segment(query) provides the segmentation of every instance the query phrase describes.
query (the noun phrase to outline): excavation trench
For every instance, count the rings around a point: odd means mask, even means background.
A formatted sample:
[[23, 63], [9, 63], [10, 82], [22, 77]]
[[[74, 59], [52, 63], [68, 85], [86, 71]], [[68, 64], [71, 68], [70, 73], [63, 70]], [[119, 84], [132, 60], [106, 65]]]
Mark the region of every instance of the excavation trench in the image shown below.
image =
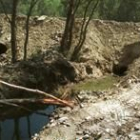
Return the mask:
[[[36, 118], [41, 115], [33, 115], [26, 117], [22, 117], [18, 119], [1, 121], [1, 136], [2, 140], [8, 139], [8, 140], [21, 138], [29, 140], [31, 135], [40, 131], [39, 135], [35, 135], [34, 139], [48, 140], [59, 139], [73, 140], [77, 138], [85, 139], [83, 136], [87, 134], [87, 130], [93, 130], [90, 136], [92, 138], [99, 139], [101, 136], [101, 139], [126, 139], [136, 134], [140, 129], [136, 129], [140, 126], [132, 127], [137, 124], [136, 120], [130, 121], [138, 114], [139, 108], [139, 85], [128, 92], [122, 91], [118, 88], [112, 89], [117, 82], [118, 84], [118, 79], [113, 80], [119, 75], [119, 80], [125, 76], [135, 74], [135, 70], [137, 70], [139, 76], [139, 62], [132, 74], [131, 71], [135, 65], [135, 61], [139, 60], [140, 52], [139, 33], [140, 23], [125, 23], [110, 21], [95, 20], [91, 21], [87, 32], [87, 36], [80, 55], [79, 58], [80, 64], [63, 61], [65, 59], [60, 59], [57, 61], [52, 61], [62, 57], [58, 52], [57, 46], [60, 46], [59, 42], [53, 38], [59, 37], [57, 33], [63, 33], [64, 25], [64, 19], [59, 19], [46, 17], [41, 23], [36, 24], [35, 18], [31, 18], [30, 25], [30, 35], [28, 47], [28, 55], [29, 61], [27, 62], [14, 65], [6, 65], [4, 70], [2, 67], [0, 70], [0, 75], [5, 81], [27, 87], [41, 89], [44, 91], [52, 90], [61, 86], [60, 93], [64, 86], [66, 84], [75, 82], [75, 72], [72, 66], [76, 68], [78, 82], [88, 77], [90, 80], [81, 81], [79, 86], [75, 83], [74, 84], [76, 88], [76, 93], [80, 93], [83, 109], [76, 105], [73, 111], [68, 108], [63, 108], [62, 115], [61, 112], [62, 107], [55, 116], [50, 118], [52, 119], [43, 131], [38, 130], [47, 122], [48, 116]], [[18, 38], [17, 44], [20, 50], [19, 54], [21, 60], [23, 57], [23, 46], [24, 42], [23, 37], [25, 18], [21, 18], [18, 22], [18, 28], [17, 32]], [[4, 31], [1, 36], [1, 40], [9, 42], [9, 32], [10, 34], [9, 26], [4, 15], [2, 15], [3, 20], [0, 20], [0, 24], [2, 25]], [[12, 90], [8, 91], [5, 87], [4, 92], [7, 99], [9, 95], [15, 98], [20, 93], [20, 97], [23, 98], [23, 96], [29, 97], [25, 92], [16, 92]], [[79, 31], [80, 19], [77, 19], [73, 36], [76, 40]], [[0, 54], [4, 53], [11, 54], [10, 50], [7, 51], [4, 44], [0, 44]], [[110, 78], [103, 77], [108, 73], [112, 73], [117, 76], [113, 76]], [[9, 128], [9, 138], [7, 135], [7, 129]], [[54, 108], [49, 109], [52, 114]], [[0, 84], [0, 97], [2, 92]], [[71, 93], [66, 88], [66, 93]], [[35, 56], [33, 62], [31, 56]], [[13, 125], [15, 130], [13, 132], [13, 127], [8, 127]], [[35, 129], [30, 131], [29, 127]], [[23, 132], [24, 127], [27, 131]], [[1, 112], [5, 113], [6, 109]], [[54, 67], [55, 63], [58, 67]], [[134, 94], [133, 90], [137, 91]], [[64, 119], [68, 119], [68, 122]], [[138, 130], [136, 132], [132, 130]], [[14, 108], [12, 109], [16, 112]]]
[[[19, 113], [15, 114], [16, 117], [12, 116], [14, 119], [8, 119], [4, 121], [1, 121], [1, 136], [2, 140], [8, 139], [10, 140], [14, 137], [16, 139], [18, 138], [23, 139], [23, 137], [27, 139], [27, 140], [31, 139], [31, 136], [40, 131], [42, 127], [48, 123], [50, 123], [49, 121], [49, 117], [55, 109], [54, 106], [50, 106], [45, 110], [40, 113], [35, 113], [31, 114], [31, 111], [27, 116], [21, 111], [21, 114], [23, 113], [24, 117], [21, 115]], [[84, 91], [82, 96], [86, 96], [84, 97], [88, 99], [91, 97], [92, 98], [96, 97], [100, 98], [100, 92], [105, 91], [109, 92], [113, 89], [114, 91], [117, 90], [112, 88], [114, 88], [114, 84], [116, 84], [118, 80], [113, 77], [109, 75], [108, 75], [106, 79], [104, 76], [99, 78], [99, 80], [94, 80], [96, 79], [89, 81], [90, 80], [85, 81], [80, 85], [75, 85], [74, 89], [70, 90], [72, 91], [76, 90], [76, 92], [81, 93], [81, 91]], [[112, 73], [121, 77], [126, 75], [129, 69], [129, 65], [131, 65], [139, 56], [139, 55], [134, 53], [136, 52], [131, 50], [130, 51], [129, 44], [126, 48], [126, 45], [122, 50], [122, 54], [119, 59], [117, 64], [114, 64], [112, 68]], [[72, 76], [74, 76], [74, 74], [73, 67], [69, 64], [71, 63], [63, 62], [61, 65], [60, 60], [58, 64], [58, 62], [56, 63], [59, 67], [60, 69], [59, 73], [60, 73], [62, 69], [62, 73], [66, 74], [66, 75], [69, 79], [69, 75], [67, 75], [66, 71], [70, 70]], [[95, 73], [94, 69], [92, 69], [95, 68], [89, 63], [85, 64], [85, 71], [87, 75], [91, 75]], [[9, 135], [5, 135], [7, 131], [7, 127], [9, 123], [10, 125], [9, 129], [8, 127]], [[33, 105], [33, 110], [38, 110], [39, 107]], [[131, 44], [136, 50], [140, 48], [135, 47], [136, 44]], [[130, 56], [130, 52], [134, 52], [133, 54], [131, 53], [131, 58]], [[91, 95], [90, 94], [94, 93], [95, 91], [95, 95]], [[32, 108], [32, 106], [31, 105], [28, 109]], [[69, 69], [65, 69], [64, 66], [67, 68]], [[11, 114], [10, 111], [9, 109], [9, 114]], [[57, 78], [59, 77], [55, 78], [53, 79], [59, 79]], [[97, 103], [97, 108], [98, 106], [98, 101]], [[50, 136], [49, 134], [48, 138], [48, 140]], [[105, 103], [102, 100], [103, 104]], [[115, 107], [115, 103], [110, 103], [114, 104]], [[127, 59], [125, 58], [129, 58], [129, 60]], [[91, 107], [89, 110], [91, 111]], [[40, 109], [39, 111], [36, 112], [40, 112]], [[71, 75], [70, 78], [72, 78]], [[94, 107], [93, 103], [91, 106], [93, 105]], [[29, 111], [25, 112], [28, 113], [28, 112]], [[100, 107], [100, 102], [99, 105]], [[118, 104], [117, 102], [116, 105]], [[19, 110], [15, 111], [16, 112]]]
[[121, 51], [121, 56], [120, 54], [119, 59], [117, 63], [115, 64], [114, 62], [113, 65], [112, 72], [116, 75], [121, 76], [125, 76], [128, 72], [129, 74], [129, 66], [133, 64], [135, 61], [136, 60], [140, 57], [140, 42], [134, 42], [136, 43], [129, 44], [124, 46], [122, 50]]
[[[16, 139], [20, 138], [21, 139], [26, 138], [27, 140], [31, 139], [31, 136], [34, 135], [40, 131], [42, 127], [48, 123], [50, 123], [49, 121], [49, 117], [55, 109], [54, 106], [50, 106], [45, 110], [40, 113], [35, 113], [31, 114], [30, 112], [27, 116], [21, 110], [21, 116], [18, 111], [18, 116], [16, 113], [15, 115], [16, 117], [13, 116], [14, 119], [8, 119], [4, 121], [1, 121], [1, 136], [2, 140], [8, 139], [10, 140], [14, 137]], [[92, 96], [96, 96], [100, 97], [100, 92], [103, 91], [107, 90], [109, 93], [113, 87], [114, 89], [114, 84], [117, 83], [117, 79], [108, 75], [106, 79], [103, 75], [103, 77], [99, 78], [99, 80], [95, 80], [91, 81], [88, 80], [84, 82], [80, 85], [77, 85], [74, 87], [76, 91], [81, 92], [81, 91], [85, 91], [82, 96], [85, 96], [86, 98], [90, 98], [91, 94], [95, 92], [96, 94]], [[140, 56], [135, 54], [132, 55], [131, 53], [132, 58], [128, 56], [130, 55], [129, 51], [126, 49], [122, 49], [124, 50], [118, 61], [118, 63], [113, 65], [112, 72], [115, 75], [121, 76], [125, 76], [127, 73], [129, 65], [133, 63], [135, 59], [136, 59]], [[88, 74], [86, 75], [91, 75], [96, 71], [94, 71], [92, 66], [88, 64], [85, 64], [85, 72]], [[9, 134], [10, 135], [5, 135], [7, 131], [7, 127], [10, 123], [10, 127], [8, 128]], [[39, 107], [33, 105], [33, 110], [38, 110]], [[71, 69], [74, 70], [67, 63], [66, 66]], [[59, 63], [59, 67], [64, 67], [60, 65], [60, 61]], [[22, 115], [22, 112], [24, 114], [24, 118]], [[64, 74], [66, 70], [67, 69], [64, 69]], [[32, 108], [31, 105], [28, 109]], [[36, 112], [40, 112], [40, 110], [38, 111], [34, 111]], [[129, 60], [127, 59], [125, 59], [127, 58], [129, 57], [129, 58]], [[98, 103], [97, 101], [97, 105], [98, 107]], [[50, 136], [49, 134], [48, 138]], [[100, 102], [99, 105], [100, 107]], [[115, 102], [114, 105], [115, 107]], [[116, 105], [118, 104], [117, 102]], [[10, 114], [10, 109], [9, 112]], [[97, 94], [96, 92], [97, 90]]]

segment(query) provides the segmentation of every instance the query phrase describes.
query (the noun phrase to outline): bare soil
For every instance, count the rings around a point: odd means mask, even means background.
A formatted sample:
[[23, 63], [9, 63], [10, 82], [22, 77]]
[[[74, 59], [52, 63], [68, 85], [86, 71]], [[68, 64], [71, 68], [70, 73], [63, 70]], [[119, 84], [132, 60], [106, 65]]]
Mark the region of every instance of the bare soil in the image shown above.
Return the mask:
[[96, 97], [94, 92], [89, 93], [91, 94], [84, 93], [87, 95], [85, 96], [81, 96], [84, 94], [82, 92], [78, 95], [83, 97], [86, 99], [82, 102], [80, 106], [76, 106], [73, 110], [66, 108], [59, 109], [57, 113], [51, 118], [50, 119], [50, 123], [45, 126], [40, 133], [33, 138], [33, 140], [38, 140], [36, 139], [45, 140], [56, 140], [54, 139], [62, 140], [60, 139], [69, 140], [97, 140], [95, 139], [102, 140], [109, 139], [114, 140], [118, 139], [129, 140], [139, 140], [140, 136], [140, 127], [139, 120], [140, 122], [139, 113], [140, 109], [139, 106], [140, 100], [139, 93], [140, 87], [139, 89], [139, 84], [135, 85], [132, 85], [132, 87], [127, 89], [119, 89], [121, 90], [116, 89], [116, 90], [112, 92], [102, 93], [103, 94], [99, 96], [101, 97]]
[[[87, 37], [80, 55], [78, 63], [70, 62], [71, 66], [75, 68], [77, 79], [93, 78], [93, 79], [101, 77], [107, 74], [115, 74], [121, 76], [119, 83], [115, 83], [116, 87], [105, 91], [79, 91], [78, 95], [80, 99], [80, 105], [76, 105], [73, 110], [66, 108], [59, 108], [54, 115], [50, 119], [50, 123], [45, 126], [40, 133], [34, 136], [33, 140], [41, 139], [42, 140], [58, 140], [62, 139], [66, 140], [85, 139], [93, 140], [102, 139], [100, 140], [109, 139], [123, 139], [140, 140], [140, 129], [139, 120], [140, 116], [139, 112], [140, 110], [139, 106], [140, 100], [139, 94], [140, 88], [139, 84], [140, 52], [140, 23], [126, 22], [124, 23], [112, 21], [92, 20], [88, 28]], [[28, 50], [28, 58], [30, 59], [41, 54], [45, 54], [43, 58], [43, 65], [44, 61], [48, 65], [56, 53], [50, 53], [50, 61], [49, 61], [47, 52], [49, 48], [51, 52], [56, 48], [55, 51], [56, 52], [61, 40], [65, 20], [61, 18], [52, 18], [42, 16], [44, 17], [32, 17], [30, 24], [30, 34]], [[9, 46], [6, 59], [10, 59], [10, 27], [5, 16], [1, 14], [0, 25], [0, 41]], [[23, 45], [25, 36], [24, 33], [24, 25], [25, 17], [21, 15], [18, 19], [18, 37], [19, 59], [23, 59]], [[11, 75], [10, 71], [14, 72], [14, 67], [16, 67], [16, 71], [13, 75], [14, 79], [14, 83], [16, 81], [17, 71], [19, 71], [18, 75], [20, 75], [19, 67], [8, 65], [8, 73], [4, 69], [7, 64], [2, 61], [1, 64], [2, 69], [0, 73], [0, 77], [12, 82], [13, 80], [9, 79]], [[74, 32], [75, 39], [72, 45], [74, 45], [78, 37], [79, 27], [81, 19], [77, 19]], [[29, 76], [33, 72], [28, 71]], [[39, 66], [41, 66], [38, 60]], [[44, 57], [47, 56], [47, 59]]]

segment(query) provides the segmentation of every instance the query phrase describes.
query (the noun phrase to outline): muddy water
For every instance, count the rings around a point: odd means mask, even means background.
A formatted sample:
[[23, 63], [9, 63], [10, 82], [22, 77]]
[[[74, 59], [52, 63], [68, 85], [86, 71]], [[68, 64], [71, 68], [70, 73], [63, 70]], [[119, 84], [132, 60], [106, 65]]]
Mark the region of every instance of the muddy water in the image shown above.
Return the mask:
[[[42, 112], [39, 114], [35, 113], [29, 116], [22, 117], [18, 119], [12, 119], [6, 120], [2, 122], [0, 122], [0, 140], [30, 140], [32, 135], [39, 132], [43, 126], [49, 122], [49, 119], [47, 115], [44, 115], [45, 113], [50, 115], [54, 110], [54, 106], [49, 106], [48, 108], [44, 110], [40, 110], [39, 112]], [[40, 114], [42, 113], [42, 115]]]

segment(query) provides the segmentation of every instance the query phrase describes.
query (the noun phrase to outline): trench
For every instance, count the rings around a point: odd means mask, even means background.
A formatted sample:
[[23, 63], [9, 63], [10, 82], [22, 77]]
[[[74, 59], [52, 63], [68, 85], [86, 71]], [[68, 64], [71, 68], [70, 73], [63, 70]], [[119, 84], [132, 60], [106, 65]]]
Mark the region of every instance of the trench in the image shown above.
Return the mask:
[[124, 45], [122, 50], [120, 51], [122, 52], [120, 57], [117, 63], [118, 64], [113, 64], [112, 72], [116, 75], [121, 76], [125, 76], [127, 73], [129, 66], [135, 62], [135, 60], [139, 58], [140, 56], [140, 42], [138, 41], [139, 42], [135, 42], [130, 44]]
[[[0, 140], [30, 140], [33, 135], [40, 132], [41, 129], [48, 123], [49, 123], [49, 115], [51, 115], [55, 109], [54, 106], [50, 106], [43, 110], [38, 110], [40, 111], [44, 113], [44, 114], [47, 113], [47, 115], [42, 115], [34, 113], [30, 115], [19, 117], [21, 118], [13, 119], [8, 119], [4, 121], [0, 121]], [[140, 48], [139, 46], [133, 47], [131, 47], [136, 45], [134, 44], [131, 45], [133, 46], [127, 46], [122, 50], [123, 54], [118, 63], [119, 64], [114, 64], [112, 68], [112, 71], [115, 75], [122, 76], [126, 75], [129, 66], [135, 59], [139, 57], [139, 51], [137, 55], [134, 50], [132, 49], [137, 50]], [[80, 91], [82, 90], [95, 91], [108, 90], [112, 88], [114, 83], [117, 83], [118, 79], [109, 75], [110, 76], [104, 77], [103, 77], [97, 80], [97, 79], [92, 80], [80, 83], [75, 85], [76, 90]], [[92, 74], [92, 70], [90, 67], [86, 67], [86, 70], [88, 74]], [[4, 51], [0, 53], [4, 53], [5, 50], [2, 50]], [[130, 56], [131, 53], [131, 58]]]
[[4, 121], [0, 121], [0, 140], [30, 140], [32, 136], [39, 132], [43, 127], [45, 125], [49, 122], [49, 117], [53, 112], [55, 110], [55, 106], [49, 105], [46, 109], [42, 110], [38, 110], [39, 113], [34, 113], [30, 115], [26, 116], [23, 116], [19, 118], [13, 119], [8, 119]]

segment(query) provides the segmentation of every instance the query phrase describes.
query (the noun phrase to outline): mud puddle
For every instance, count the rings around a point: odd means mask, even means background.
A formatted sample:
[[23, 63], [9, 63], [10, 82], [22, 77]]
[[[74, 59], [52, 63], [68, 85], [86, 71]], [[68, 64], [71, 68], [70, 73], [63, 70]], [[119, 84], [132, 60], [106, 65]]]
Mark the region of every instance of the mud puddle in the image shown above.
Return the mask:
[[50, 106], [43, 110], [39, 110], [38, 113], [34, 113], [29, 116], [25, 116], [17, 119], [10, 119], [3, 121], [0, 122], [0, 140], [30, 140], [32, 135], [34, 135], [40, 131], [42, 127], [48, 123], [49, 121], [49, 117], [46, 115], [51, 115], [55, 108], [54, 106]]

